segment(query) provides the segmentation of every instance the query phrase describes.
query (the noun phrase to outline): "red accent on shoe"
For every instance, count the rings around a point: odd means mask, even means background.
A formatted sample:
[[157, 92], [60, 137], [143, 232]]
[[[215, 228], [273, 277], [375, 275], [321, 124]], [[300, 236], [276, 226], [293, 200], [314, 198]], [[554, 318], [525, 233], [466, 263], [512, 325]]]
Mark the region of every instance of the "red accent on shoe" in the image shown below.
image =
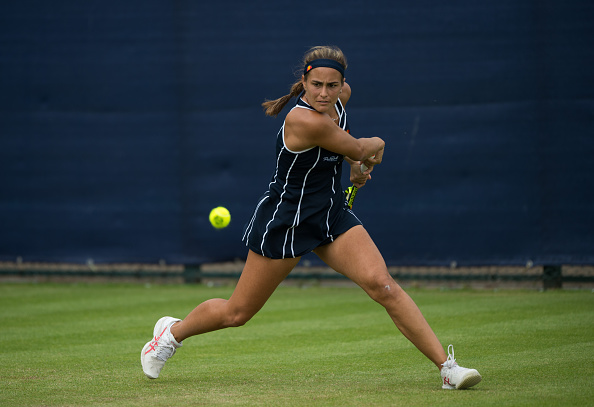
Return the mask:
[[166, 326], [159, 336], [154, 338], [154, 339], [150, 344], [148, 349], [145, 353], [145, 355], [149, 353], [151, 351], [156, 351], [155, 346], [159, 345], [158, 344], [159, 339], [160, 340], [162, 336], [165, 332], [167, 328]]

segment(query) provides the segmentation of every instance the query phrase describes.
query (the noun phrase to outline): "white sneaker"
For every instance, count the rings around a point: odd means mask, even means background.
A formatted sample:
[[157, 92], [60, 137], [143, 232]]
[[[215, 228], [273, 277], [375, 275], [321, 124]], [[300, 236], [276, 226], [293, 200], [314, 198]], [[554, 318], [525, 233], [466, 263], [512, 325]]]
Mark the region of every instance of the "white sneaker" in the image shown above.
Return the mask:
[[154, 328], [153, 336], [153, 340], [149, 341], [143, 348], [141, 354], [141, 362], [144, 373], [149, 379], [157, 379], [167, 360], [175, 354], [177, 348], [182, 346], [182, 343], [178, 343], [173, 336], [170, 331], [171, 326], [176, 322], [182, 320], [170, 317], [164, 317], [158, 320]]
[[448, 357], [445, 363], [442, 364], [441, 375], [443, 382], [442, 389], [466, 389], [479, 383], [483, 379], [476, 369], [470, 369], [458, 366], [454, 357], [454, 352], [453, 345], [448, 345]]

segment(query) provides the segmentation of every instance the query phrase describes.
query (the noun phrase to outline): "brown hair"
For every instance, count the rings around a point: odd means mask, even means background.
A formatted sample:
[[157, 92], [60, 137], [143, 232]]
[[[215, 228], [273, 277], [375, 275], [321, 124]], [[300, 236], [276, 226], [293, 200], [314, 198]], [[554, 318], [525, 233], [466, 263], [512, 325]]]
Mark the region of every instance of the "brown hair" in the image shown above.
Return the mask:
[[[293, 97], [298, 97], [304, 90], [301, 79], [301, 75], [304, 67], [312, 61], [318, 59], [331, 59], [338, 62], [346, 69], [347, 67], [347, 61], [345, 56], [339, 48], [334, 46], [316, 46], [309, 49], [304, 55], [302, 65], [296, 73], [298, 79], [291, 87], [290, 93], [275, 100], [266, 100], [262, 104], [266, 115], [269, 116], [276, 117], [282, 110], [290, 100]], [[303, 75], [307, 76], [307, 72]]]

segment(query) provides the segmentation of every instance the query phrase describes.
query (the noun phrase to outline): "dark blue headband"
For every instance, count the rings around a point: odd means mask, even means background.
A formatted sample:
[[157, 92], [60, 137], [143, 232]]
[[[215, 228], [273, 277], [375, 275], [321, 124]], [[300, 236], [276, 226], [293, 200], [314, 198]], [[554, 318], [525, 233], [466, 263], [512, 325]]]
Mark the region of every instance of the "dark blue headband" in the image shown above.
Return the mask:
[[345, 69], [342, 64], [334, 60], [330, 59], [317, 59], [310, 62], [305, 66], [304, 71], [304, 75], [313, 69], [321, 67], [326, 67], [334, 69], [341, 73], [344, 78]]

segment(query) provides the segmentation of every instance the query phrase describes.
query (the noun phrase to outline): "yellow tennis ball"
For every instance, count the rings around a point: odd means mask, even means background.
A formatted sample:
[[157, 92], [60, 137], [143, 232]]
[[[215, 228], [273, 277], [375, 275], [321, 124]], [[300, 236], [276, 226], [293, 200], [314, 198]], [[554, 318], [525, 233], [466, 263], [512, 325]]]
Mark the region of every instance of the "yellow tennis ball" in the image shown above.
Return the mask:
[[218, 229], [224, 228], [230, 223], [231, 217], [230, 212], [225, 208], [220, 206], [211, 210], [209, 217], [210, 222], [212, 226]]

